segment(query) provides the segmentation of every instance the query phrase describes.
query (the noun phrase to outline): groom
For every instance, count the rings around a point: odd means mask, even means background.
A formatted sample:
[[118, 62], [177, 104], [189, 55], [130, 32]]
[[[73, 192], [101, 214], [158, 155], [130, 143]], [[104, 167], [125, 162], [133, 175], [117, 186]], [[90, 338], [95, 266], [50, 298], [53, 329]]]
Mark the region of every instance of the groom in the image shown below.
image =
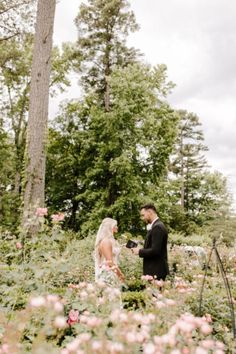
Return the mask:
[[144, 248], [132, 248], [132, 253], [139, 255], [139, 257], [143, 258], [143, 274], [152, 276], [159, 280], [161, 279], [164, 280], [169, 273], [167, 251], [167, 244], [168, 236], [167, 229], [158, 217], [156, 209], [153, 204], [147, 204], [143, 206], [142, 205], [140, 213], [141, 217], [147, 224], [151, 224], [145, 240]]

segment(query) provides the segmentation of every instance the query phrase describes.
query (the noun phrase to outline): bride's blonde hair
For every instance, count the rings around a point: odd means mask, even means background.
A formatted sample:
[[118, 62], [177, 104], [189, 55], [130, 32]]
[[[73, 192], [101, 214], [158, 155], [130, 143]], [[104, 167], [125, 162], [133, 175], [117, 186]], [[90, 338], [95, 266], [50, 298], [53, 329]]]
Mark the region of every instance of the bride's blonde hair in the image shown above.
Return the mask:
[[108, 217], [103, 219], [101, 224], [100, 225], [96, 236], [95, 247], [97, 247], [103, 239], [113, 237], [113, 228], [117, 226], [117, 221], [114, 219]]
[[113, 228], [117, 226], [117, 221], [114, 219], [108, 217], [103, 219], [101, 224], [100, 225], [96, 236], [95, 247], [95, 260], [97, 263], [101, 263], [100, 262], [99, 245], [103, 239], [109, 238], [113, 240]]

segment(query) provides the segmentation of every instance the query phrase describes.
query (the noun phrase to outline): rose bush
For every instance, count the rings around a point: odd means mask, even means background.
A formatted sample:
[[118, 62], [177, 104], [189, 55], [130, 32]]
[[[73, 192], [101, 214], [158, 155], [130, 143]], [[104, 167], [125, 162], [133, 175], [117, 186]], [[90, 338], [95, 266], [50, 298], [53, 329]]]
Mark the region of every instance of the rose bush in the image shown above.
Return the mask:
[[[142, 277], [142, 264], [140, 259], [131, 255], [129, 250], [123, 246], [121, 256], [121, 268], [126, 276], [127, 287], [120, 290], [107, 288], [103, 283], [94, 284], [94, 270], [93, 251], [95, 236], [89, 236], [81, 241], [75, 234], [61, 230], [60, 220], [56, 220], [51, 227], [47, 226], [35, 240], [26, 239], [24, 245], [16, 236], [8, 234], [2, 235], [0, 253], [0, 302], [1, 306], [0, 321], [0, 353], [53, 353], [57, 354], [84, 353], [147, 353], [197, 354], [210, 353], [220, 354], [233, 352], [232, 326], [225, 288], [216, 263], [212, 262], [211, 266], [208, 270], [205, 288], [203, 293], [202, 314], [199, 314], [199, 299], [204, 271], [194, 258], [183, 253], [180, 245], [174, 245], [169, 251], [169, 259], [171, 270], [171, 275], [164, 285], [152, 278]], [[220, 245], [219, 250], [231, 285], [236, 282], [236, 261], [234, 249]], [[234, 301], [236, 297], [236, 288], [231, 286]], [[211, 245], [205, 245], [208, 255]], [[16, 247], [18, 241], [22, 247]], [[120, 243], [125, 244], [121, 237]]]

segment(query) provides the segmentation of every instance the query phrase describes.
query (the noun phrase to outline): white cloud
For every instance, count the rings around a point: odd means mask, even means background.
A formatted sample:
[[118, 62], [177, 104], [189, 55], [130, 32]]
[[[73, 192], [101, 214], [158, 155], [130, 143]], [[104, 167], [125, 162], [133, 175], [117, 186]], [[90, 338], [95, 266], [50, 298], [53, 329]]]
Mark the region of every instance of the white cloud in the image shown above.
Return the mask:
[[235, 19], [236, 3], [232, 1], [210, 0], [175, 0], [163, 1], [147, 0], [145, 1], [131, 1], [132, 7], [141, 26], [140, 32], [132, 35], [130, 42], [143, 51], [148, 62], [153, 64], [162, 63], [167, 64], [169, 77], [177, 85], [169, 99], [170, 103], [175, 107], [185, 109], [198, 115], [202, 123], [206, 144], [209, 148], [207, 155], [208, 160], [213, 169], [222, 172], [228, 179], [230, 189], [236, 198], [236, 166], [235, 162], [236, 150], [236, 140], [234, 136], [236, 129], [236, 103], [235, 99], [236, 85], [235, 65], [236, 59], [236, 23]]
[[[177, 85], [169, 99], [170, 103], [175, 107], [185, 109], [198, 115], [202, 123], [206, 144], [210, 149], [207, 155], [209, 162], [213, 169], [218, 170], [228, 177], [230, 188], [234, 194], [236, 201], [236, 166], [235, 162], [236, 146], [236, 141], [234, 137], [236, 130], [236, 102], [235, 98], [236, 86], [236, 72], [235, 68], [236, 56], [236, 23], [235, 19], [236, 7], [236, 1], [208, 0], [130, 0], [131, 6], [141, 27], [137, 33], [131, 35], [128, 44], [140, 49], [145, 55], [145, 60], [152, 64], [166, 63], [168, 70], [168, 77]], [[75, 0], [61, 0], [57, 5], [54, 35], [54, 41], [57, 45], [65, 41], [75, 41], [77, 36], [74, 20], [77, 14], [81, 1]], [[77, 89], [73, 88], [73, 98]]]

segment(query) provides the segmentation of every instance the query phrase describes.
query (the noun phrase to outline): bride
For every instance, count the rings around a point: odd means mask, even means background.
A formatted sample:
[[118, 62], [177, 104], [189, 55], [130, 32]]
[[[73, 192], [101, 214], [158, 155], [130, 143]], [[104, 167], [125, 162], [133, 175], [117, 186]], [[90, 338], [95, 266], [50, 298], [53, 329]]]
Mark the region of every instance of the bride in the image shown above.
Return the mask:
[[111, 286], [120, 286], [125, 280], [124, 276], [118, 266], [118, 260], [120, 249], [118, 242], [115, 240], [114, 235], [118, 230], [117, 221], [111, 218], [106, 217], [102, 222], [98, 230], [95, 243], [95, 281], [102, 281]]

